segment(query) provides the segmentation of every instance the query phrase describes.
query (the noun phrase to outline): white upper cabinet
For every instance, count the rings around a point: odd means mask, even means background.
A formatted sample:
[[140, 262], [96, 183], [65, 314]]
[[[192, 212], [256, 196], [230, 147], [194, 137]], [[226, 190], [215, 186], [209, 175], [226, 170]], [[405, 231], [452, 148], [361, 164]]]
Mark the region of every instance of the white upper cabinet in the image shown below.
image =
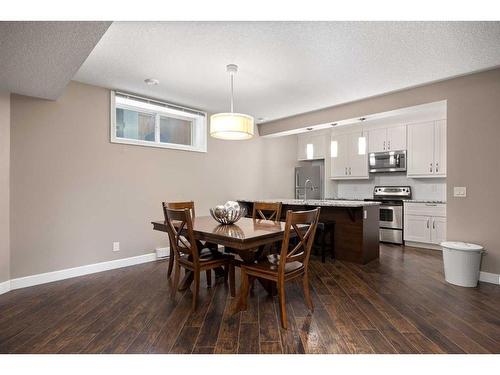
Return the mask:
[[412, 124], [408, 125], [408, 148], [407, 155], [408, 159], [407, 174], [410, 177], [446, 177], [446, 120], [440, 120], [438, 121], [431, 121], [423, 123]]
[[369, 131], [369, 153], [389, 151], [406, 150], [406, 125], [401, 126], [392, 127], [386, 128], [379, 128], [373, 129]]
[[368, 170], [367, 147], [367, 141], [366, 132], [356, 132], [354, 133], [332, 135], [330, 147], [331, 163], [331, 179], [365, 179], [369, 178]]
[[399, 126], [387, 128], [387, 145], [388, 151], [395, 151], [406, 150], [407, 146], [407, 141], [406, 143], [407, 135], [407, 130], [406, 125], [401, 125], [403, 126]]
[[331, 178], [346, 177], [348, 172], [348, 164], [349, 142], [349, 134], [342, 134], [331, 137], [331, 142], [330, 148], [331, 160]]
[[325, 155], [325, 145], [327, 137], [325, 134], [304, 133], [298, 135], [298, 160], [302, 161], [307, 160], [324, 159]]
[[369, 131], [369, 151], [370, 153], [387, 151], [386, 150], [387, 129], [385, 128], [382, 128], [378, 129], [374, 129]]
[[447, 163], [446, 158], [446, 120], [440, 120], [435, 122], [434, 152], [435, 166], [434, 174], [437, 176], [446, 177], [446, 167]]
[[434, 140], [434, 123], [432, 120], [431, 122], [412, 124], [408, 126], [407, 172], [408, 176], [419, 176], [428, 175], [433, 173], [434, 151], [433, 138]]

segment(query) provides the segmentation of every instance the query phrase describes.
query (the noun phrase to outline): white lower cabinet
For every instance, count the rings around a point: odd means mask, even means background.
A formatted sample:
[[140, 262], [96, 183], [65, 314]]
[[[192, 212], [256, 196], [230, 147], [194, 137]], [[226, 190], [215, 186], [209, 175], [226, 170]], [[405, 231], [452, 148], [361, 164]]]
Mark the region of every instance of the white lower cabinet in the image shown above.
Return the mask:
[[408, 215], [404, 215], [404, 241], [425, 242], [430, 242], [429, 217], [424, 216]]
[[436, 244], [440, 244], [442, 242], [446, 241], [446, 222], [447, 222], [446, 218], [440, 217], [432, 217], [431, 242]]
[[437, 245], [446, 240], [446, 204], [424, 203], [404, 203], [404, 241], [418, 242], [424, 244], [430, 244]]

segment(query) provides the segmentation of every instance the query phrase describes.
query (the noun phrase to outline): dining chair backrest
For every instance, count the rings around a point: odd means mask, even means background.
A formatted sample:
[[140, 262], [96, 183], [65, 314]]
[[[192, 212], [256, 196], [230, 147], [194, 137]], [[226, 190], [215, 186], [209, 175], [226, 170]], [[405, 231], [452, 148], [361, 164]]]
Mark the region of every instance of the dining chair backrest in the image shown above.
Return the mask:
[[165, 224], [170, 241], [170, 243], [174, 250], [175, 256], [180, 257], [185, 254], [191, 257], [193, 263], [198, 263], [199, 259], [199, 254], [193, 230], [193, 223], [190, 208], [174, 209], [168, 208], [168, 203], [163, 202], [163, 209], [165, 220]]
[[190, 209], [191, 213], [191, 217], [194, 218], [196, 217], [195, 212], [195, 210], [194, 201], [183, 201], [179, 202], [166, 202], [167, 208], [172, 209], [184, 209], [186, 208]]
[[253, 205], [252, 219], [259, 219], [279, 221], [281, 216], [281, 212], [282, 204], [281, 202], [255, 202]]
[[[281, 249], [278, 271], [282, 275], [284, 275], [286, 263], [295, 262], [301, 262], [307, 270], [307, 268], [316, 230], [319, 219], [320, 209], [319, 207], [315, 209], [307, 211], [300, 211], [294, 212], [288, 209], [286, 216], [285, 231]], [[297, 244], [290, 246], [290, 239], [294, 234], [297, 238]]]

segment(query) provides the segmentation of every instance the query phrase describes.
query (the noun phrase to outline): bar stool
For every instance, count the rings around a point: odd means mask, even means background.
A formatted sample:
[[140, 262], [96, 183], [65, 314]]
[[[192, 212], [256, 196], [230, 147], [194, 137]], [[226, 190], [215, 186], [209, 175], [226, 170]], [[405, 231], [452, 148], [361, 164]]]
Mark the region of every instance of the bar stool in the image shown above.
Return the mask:
[[317, 255], [319, 251], [321, 254], [321, 259], [322, 263], [325, 263], [326, 257], [326, 244], [327, 246], [326, 239], [327, 235], [329, 235], [330, 243], [330, 247], [331, 257], [334, 258], [335, 254], [335, 224], [334, 220], [329, 222], [319, 222], [317, 226], [317, 236], [315, 237], [314, 250], [314, 254]]

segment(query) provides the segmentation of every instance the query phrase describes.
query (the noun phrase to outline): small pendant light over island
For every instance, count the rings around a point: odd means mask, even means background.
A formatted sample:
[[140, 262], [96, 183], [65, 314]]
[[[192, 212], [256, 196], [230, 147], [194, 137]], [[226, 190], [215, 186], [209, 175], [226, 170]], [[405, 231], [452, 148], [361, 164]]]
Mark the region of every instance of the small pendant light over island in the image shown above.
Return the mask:
[[212, 137], [226, 140], [243, 140], [252, 138], [254, 134], [254, 117], [244, 114], [234, 113], [234, 105], [233, 84], [234, 76], [238, 70], [238, 66], [234, 64], [230, 64], [226, 67], [230, 77], [231, 103], [231, 113], [219, 113], [215, 114], [210, 117], [210, 134]]

